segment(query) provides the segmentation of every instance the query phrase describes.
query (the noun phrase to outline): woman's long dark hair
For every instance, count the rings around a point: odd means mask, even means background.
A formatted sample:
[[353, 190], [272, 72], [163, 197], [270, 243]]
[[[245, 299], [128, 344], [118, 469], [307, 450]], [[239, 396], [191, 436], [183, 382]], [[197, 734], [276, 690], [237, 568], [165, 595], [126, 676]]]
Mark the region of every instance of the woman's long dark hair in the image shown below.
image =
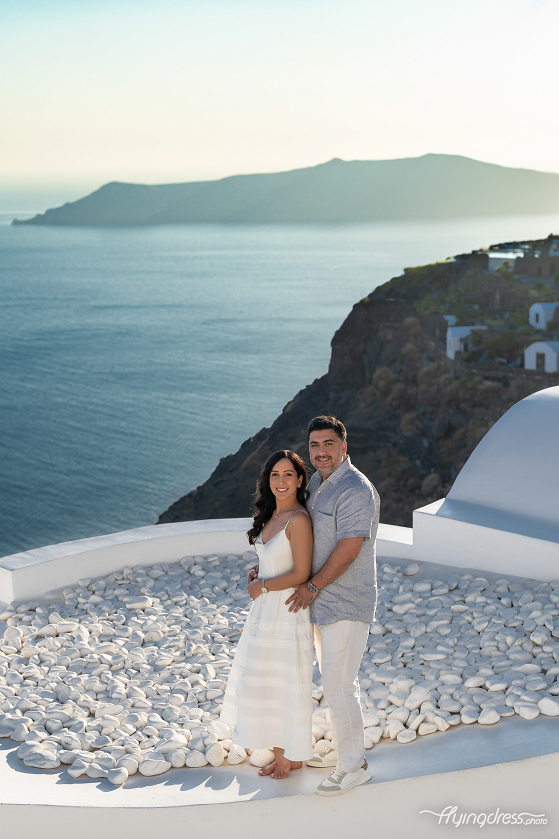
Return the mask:
[[257, 483], [254, 506], [255, 510], [252, 527], [247, 532], [249, 542], [252, 546], [260, 534], [266, 522], [270, 520], [276, 507], [276, 499], [270, 488], [270, 476], [273, 469], [280, 460], [286, 458], [291, 461], [298, 476], [302, 476], [303, 480], [301, 486], [297, 490], [297, 500], [305, 508], [309, 493], [306, 487], [308, 479], [306, 469], [302, 460], [295, 452], [288, 450], [280, 450], [271, 455], [265, 463]]

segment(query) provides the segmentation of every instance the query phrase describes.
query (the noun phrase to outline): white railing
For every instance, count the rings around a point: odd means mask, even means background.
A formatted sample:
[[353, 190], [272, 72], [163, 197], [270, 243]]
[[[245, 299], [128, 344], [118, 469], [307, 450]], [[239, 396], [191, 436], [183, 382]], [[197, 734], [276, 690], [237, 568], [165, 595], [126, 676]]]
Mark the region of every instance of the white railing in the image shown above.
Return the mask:
[[[249, 549], [246, 533], [252, 521], [247, 518], [215, 519], [150, 526], [97, 537], [43, 547], [5, 557], [0, 560], [0, 601], [4, 603], [20, 602], [41, 596], [71, 584], [82, 578], [94, 578], [107, 574], [126, 565], [147, 565], [160, 562], [174, 562], [186, 555], [234, 554], [241, 555]], [[411, 559], [412, 544], [411, 529], [380, 524], [377, 545], [378, 556]]]

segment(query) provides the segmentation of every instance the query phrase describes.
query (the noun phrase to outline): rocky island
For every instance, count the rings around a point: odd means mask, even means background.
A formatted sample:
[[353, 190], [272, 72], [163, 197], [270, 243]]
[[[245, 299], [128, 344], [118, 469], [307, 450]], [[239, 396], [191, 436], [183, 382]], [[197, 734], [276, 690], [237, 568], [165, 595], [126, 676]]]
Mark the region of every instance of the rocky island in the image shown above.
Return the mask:
[[[308, 460], [305, 428], [312, 416], [331, 413], [341, 418], [348, 428], [348, 451], [355, 465], [376, 485], [382, 498], [381, 521], [410, 527], [413, 509], [445, 496], [463, 465], [483, 436], [511, 405], [533, 392], [557, 384], [557, 373], [523, 369], [524, 350], [536, 340], [559, 341], [559, 306], [544, 330], [530, 326], [528, 314], [533, 303], [559, 303], [559, 256], [553, 257], [559, 241], [551, 235], [547, 240], [505, 243], [436, 264], [407, 269], [357, 303], [334, 336], [329, 371], [297, 394], [272, 425], [246, 440], [236, 453], [222, 459], [208, 480], [173, 504], [159, 519], [159, 523], [217, 518], [249, 516], [257, 475], [267, 455], [280, 448], [291, 448]], [[449, 323], [475, 327], [453, 359], [446, 353]], [[511, 261], [498, 256], [518, 253]]]
[[14, 219], [13, 224], [72, 226], [110, 226], [199, 223], [347, 223], [379, 220], [430, 219], [559, 212], [559, 174], [504, 167], [454, 155], [428, 154], [421, 157], [378, 161], [344, 161], [336, 158], [320, 165], [285, 172], [239, 175], [213, 181], [155, 185], [111, 182], [85, 197], [26, 220]]

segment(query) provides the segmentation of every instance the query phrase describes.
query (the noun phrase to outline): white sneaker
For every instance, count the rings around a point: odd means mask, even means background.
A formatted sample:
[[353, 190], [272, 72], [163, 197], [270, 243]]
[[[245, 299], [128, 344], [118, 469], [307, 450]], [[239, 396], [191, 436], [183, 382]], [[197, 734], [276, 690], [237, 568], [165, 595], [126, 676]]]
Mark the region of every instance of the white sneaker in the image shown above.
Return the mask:
[[363, 767], [355, 772], [347, 773], [342, 771], [336, 770], [329, 775], [318, 787], [316, 791], [319, 795], [326, 796], [334, 796], [344, 794], [355, 787], [368, 781], [371, 777], [371, 772], [369, 768]]
[[313, 756], [310, 760], [306, 761], [306, 765], [310, 767], [321, 768], [335, 767], [337, 763], [337, 752], [334, 748], [329, 748], [324, 751]]

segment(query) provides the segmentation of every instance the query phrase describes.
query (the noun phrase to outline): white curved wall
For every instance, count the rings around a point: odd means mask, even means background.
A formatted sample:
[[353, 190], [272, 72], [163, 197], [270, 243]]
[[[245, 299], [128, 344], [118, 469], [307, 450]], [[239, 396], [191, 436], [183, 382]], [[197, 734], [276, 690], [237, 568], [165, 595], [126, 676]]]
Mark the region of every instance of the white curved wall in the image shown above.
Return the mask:
[[531, 395], [515, 405], [498, 421], [478, 445], [461, 471], [447, 497], [414, 511], [414, 559], [483, 570], [550, 581], [559, 578], [559, 387], [553, 387]]
[[[77, 541], [58, 544], [0, 558], [0, 602], [9, 603], [33, 599], [71, 584], [82, 578], [95, 578], [128, 565], [147, 565], [160, 562], [176, 562], [184, 555], [226, 555], [230, 553], [241, 555], [250, 548], [246, 535], [251, 523], [250, 518], [204, 520], [151, 526]], [[412, 559], [412, 529], [381, 524], [378, 531], [377, 552], [382, 557]]]
[[477, 446], [457, 478], [447, 499], [503, 511], [510, 514], [533, 518], [559, 525], [559, 387], [553, 387], [533, 394], [515, 405], [498, 421]]
[[0, 559], [0, 601], [7, 603], [34, 598], [71, 584], [85, 577], [93, 578], [109, 573], [126, 565], [147, 565], [160, 562], [176, 562], [184, 555], [241, 554], [250, 548], [245, 534], [252, 520], [242, 518], [185, 522], [151, 526], [77, 541], [58, 544], [16, 554]]

